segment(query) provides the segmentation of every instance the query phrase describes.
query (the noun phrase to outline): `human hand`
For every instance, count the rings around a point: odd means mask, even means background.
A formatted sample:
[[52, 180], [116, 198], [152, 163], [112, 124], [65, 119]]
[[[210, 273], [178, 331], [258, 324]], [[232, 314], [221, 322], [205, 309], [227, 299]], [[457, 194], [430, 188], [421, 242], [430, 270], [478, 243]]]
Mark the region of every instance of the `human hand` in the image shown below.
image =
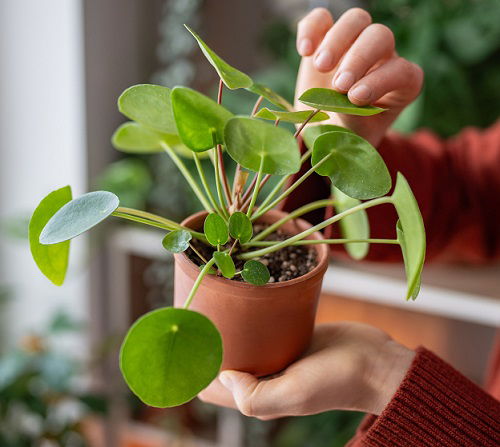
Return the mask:
[[250, 374], [236, 371], [223, 371], [211, 385], [200, 394], [199, 398], [203, 401], [227, 407], [238, 408], [243, 414], [265, 420], [288, 416], [308, 415], [336, 409], [356, 410], [378, 415], [390, 401], [407, 372], [414, 358], [414, 352], [397, 343], [381, 330], [361, 323], [342, 322], [320, 325], [316, 328], [310, 348], [302, 357], [279, 374], [259, 379]]
[[297, 99], [306, 90], [314, 87], [331, 88], [347, 95], [355, 105], [365, 105], [372, 104], [388, 109], [387, 112], [369, 117], [362, 117], [331, 113], [330, 123], [349, 128], [376, 146], [402, 110], [418, 96], [423, 82], [423, 71], [418, 65], [398, 56], [395, 50], [395, 40], [392, 31], [383, 24], [373, 24], [369, 13], [359, 8], [353, 8], [344, 13], [335, 23], [330, 13], [324, 8], [315, 8], [298, 23], [297, 50], [302, 57], [296, 87], [296, 110], [307, 109]]

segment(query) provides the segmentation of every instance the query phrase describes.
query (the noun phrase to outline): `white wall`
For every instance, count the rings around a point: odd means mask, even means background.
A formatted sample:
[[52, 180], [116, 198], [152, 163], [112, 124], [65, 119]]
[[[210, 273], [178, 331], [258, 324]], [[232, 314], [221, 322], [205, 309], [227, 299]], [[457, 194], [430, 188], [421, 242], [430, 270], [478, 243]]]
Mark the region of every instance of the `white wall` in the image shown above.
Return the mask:
[[[86, 190], [86, 168], [84, 120], [83, 22], [81, 0], [0, 0], [0, 218], [31, 213], [41, 198], [54, 189], [71, 183], [74, 196]], [[0, 283], [9, 282], [15, 293], [4, 320], [8, 344], [12, 344], [20, 334], [44, 324], [55, 309], [63, 307], [79, 318], [86, 317], [86, 278], [83, 258], [86, 241], [78, 240], [73, 244], [69, 274], [65, 285], [60, 288], [52, 285], [37, 269], [30, 256], [28, 244], [2, 239], [0, 241]]]

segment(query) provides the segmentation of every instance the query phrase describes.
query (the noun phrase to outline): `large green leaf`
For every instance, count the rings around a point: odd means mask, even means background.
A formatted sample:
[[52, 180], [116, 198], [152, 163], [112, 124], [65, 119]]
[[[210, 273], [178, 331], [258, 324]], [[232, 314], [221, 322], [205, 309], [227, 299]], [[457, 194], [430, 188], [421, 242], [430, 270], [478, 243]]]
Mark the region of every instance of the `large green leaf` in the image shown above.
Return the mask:
[[41, 271], [48, 279], [58, 286], [63, 284], [67, 270], [69, 255], [70, 242], [68, 241], [48, 246], [40, 244], [39, 240], [41, 232], [48, 222], [56, 212], [72, 199], [72, 195], [70, 185], [54, 191], [53, 191], [42, 200], [35, 210], [30, 220], [29, 227], [29, 239], [31, 252], [34, 260]]
[[41, 244], [54, 244], [71, 239], [90, 229], [105, 219], [114, 212], [119, 205], [119, 198], [114, 194], [107, 191], [95, 191], [83, 195], [67, 203], [55, 213], [42, 230], [39, 240]]
[[255, 83], [250, 87], [246, 89], [253, 93], [263, 97], [273, 104], [284, 109], [288, 111], [293, 111], [293, 106], [285, 99], [277, 93], [272, 90], [268, 87], [257, 83]]
[[172, 90], [171, 98], [174, 114], [179, 134], [184, 144], [194, 151], [199, 152], [205, 151], [214, 147], [214, 136], [217, 144], [222, 144], [224, 127], [227, 121], [234, 116], [232, 113], [206, 96], [194, 90], [184, 87], [177, 87]]
[[166, 87], [149, 84], [140, 84], [127, 88], [121, 95], [118, 100], [118, 110], [130, 119], [139, 123], [148, 128], [167, 134], [177, 134], [177, 131], [172, 111], [170, 96], [171, 90]]
[[[361, 210], [345, 217], [339, 221], [340, 230], [343, 238], [348, 239], [368, 239], [370, 236], [369, 219], [365, 210]], [[335, 201], [335, 208], [337, 213], [341, 213], [360, 204], [360, 200], [349, 197], [337, 188], [332, 185], [332, 191]], [[364, 258], [367, 254], [369, 249], [369, 243], [351, 243], [345, 244], [345, 249], [353, 259], [359, 260]]]
[[300, 156], [298, 144], [292, 134], [286, 130], [254, 118], [242, 117], [236, 117], [229, 120], [225, 128], [224, 134], [227, 151], [234, 160], [245, 168], [257, 172], [262, 164], [263, 168], [263, 173], [277, 175], [286, 175], [298, 172], [300, 168]]
[[177, 406], [189, 401], [210, 384], [217, 375], [222, 361], [222, 339], [217, 329], [209, 319], [195, 311], [173, 308], [163, 308], [148, 313], [136, 321], [127, 334], [121, 348], [120, 357], [120, 367], [126, 382], [132, 391], [147, 405], [161, 408]]
[[318, 174], [329, 177], [334, 185], [348, 196], [359, 199], [369, 199], [385, 195], [391, 188], [391, 177], [383, 160], [375, 148], [362, 138], [352, 133], [335, 131], [325, 133], [317, 137], [314, 143], [312, 158], [312, 166], [318, 164], [315, 170]]
[[338, 113], [363, 116], [371, 116], [385, 111], [385, 109], [372, 106], [358, 106], [350, 102], [347, 96], [330, 89], [320, 88], [311, 88], [302, 94], [299, 101], [313, 108]]
[[355, 133], [349, 129], [340, 126], [329, 124], [319, 124], [321, 125], [310, 126], [305, 128], [301, 135], [307, 148], [312, 149], [314, 145], [314, 142], [319, 135], [329, 132], [336, 131], [342, 131], [344, 132]]
[[392, 195], [392, 200], [398, 214], [399, 219], [397, 227], [397, 233], [403, 254], [407, 279], [408, 288], [407, 293], [407, 299], [415, 299], [418, 294], [420, 286], [420, 279], [425, 258], [426, 244], [425, 230], [422, 217], [417, 202], [405, 177], [400, 173], [398, 173], [395, 189]]
[[178, 230], [172, 231], [165, 236], [162, 241], [162, 244], [165, 249], [173, 253], [179, 253], [185, 251], [189, 248], [189, 244], [192, 238], [191, 233], [185, 230]]
[[126, 153], [142, 154], [162, 152], [163, 150], [161, 143], [163, 142], [172, 147], [181, 144], [180, 138], [176, 135], [166, 134], [151, 130], [136, 122], [127, 122], [119, 126], [112, 136], [112, 143], [115, 148]]
[[209, 48], [205, 42], [201, 39], [199, 35], [186, 25], [184, 25], [197, 41], [199, 46], [203, 53], [210, 63], [215, 69], [226, 86], [230, 89], [247, 88], [253, 85], [253, 81], [249, 76], [231, 66], [218, 56], [214, 51]]
[[[280, 121], [294, 123], [302, 123], [307, 120], [310, 115], [311, 115], [312, 111], [294, 111], [292, 112], [271, 110], [265, 107], [261, 108], [255, 116], [262, 119], [271, 120], [275, 121], [276, 119], [280, 119]], [[317, 112], [309, 122], [318, 122], [323, 121], [329, 119], [329, 115], [323, 112]]]

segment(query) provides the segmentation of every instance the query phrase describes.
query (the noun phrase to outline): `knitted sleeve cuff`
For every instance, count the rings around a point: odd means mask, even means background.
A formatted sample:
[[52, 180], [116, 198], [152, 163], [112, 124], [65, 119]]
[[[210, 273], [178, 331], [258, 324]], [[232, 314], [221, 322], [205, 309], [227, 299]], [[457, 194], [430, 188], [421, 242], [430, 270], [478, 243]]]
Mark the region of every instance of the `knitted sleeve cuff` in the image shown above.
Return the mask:
[[368, 447], [402, 447], [407, 446], [418, 447], [422, 446], [431, 447], [443, 446], [450, 447], [466, 447], [470, 446], [493, 447], [500, 446], [500, 403], [431, 352], [422, 347], [417, 350], [417, 354], [405, 378], [391, 401], [381, 415], [375, 420], [361, 438], [361, 445]]

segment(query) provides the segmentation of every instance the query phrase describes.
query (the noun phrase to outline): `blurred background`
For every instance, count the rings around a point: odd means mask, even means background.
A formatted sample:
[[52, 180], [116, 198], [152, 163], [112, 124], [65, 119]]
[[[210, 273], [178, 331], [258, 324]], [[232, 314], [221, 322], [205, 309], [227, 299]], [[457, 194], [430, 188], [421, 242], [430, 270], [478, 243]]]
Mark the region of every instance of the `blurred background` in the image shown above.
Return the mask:
[[[107, 189], [118, 194], [124, 206], [151, 210], [178, 220], [197, 210], [196, 202], [167, 156], [124, 156], [111, 148], [110, 136], [124, 118], [117, 112], [116, 99], [128, 85], [151, 82], [168, 86], [188, 85], [214, 95], [217, 78], [181, 24], [188, 23], [225, 59], [292, 101], [298, 60], [295, 48], [295, 25], [312, 7], [325, 6], [336, 16], [352, 6], [363, 6], [395, 32], [399, 54], [423, 66], [427, 77], [422, 95], [395, 124], [400, 133], [426, 127], [447, 138], [468, 125], [486, 127], [498, 118], [500, 106], [500, 3], [496, 0], [251, 0], [0, 0], [0, 447], [94, 446], [99, 447], [213, 446], [232, 447], [335, 447], [345, 445], [363, 415], [337, 411], [314, 416], [262, 422], [196, 402], [166, 412], [144, 407], [127, 392], [118, 371], [117, 350], [128, 325], [147, 310], [170, 303], [172, 287], [172, 260], [161, 248], [158, 233], [113, 223], [102, 226], [89, 237], [79, 237], [72, 246], [69, 276], [63, 287], [55, 287], [39, 273], [29, 253], [27, 227], [31, 211], [50, 190], [70, 184], [76, 196], [93, 189]], [[345, 319], [368, 322], [382, 328], [409, 347], [425, 344], [481, 384], [496, 327], [500, 326], [500, 294], [497, 267], [431, 266], [425, 270], [423, 292], [416, 303], [403, 303], [401, 267], [336, 263], [328, 270], [318, 318], [321, 322]], [[251, 94], [240, 92], [224, 96], [224, 104], [233, 111], [248, 113], [254, 100]]]

